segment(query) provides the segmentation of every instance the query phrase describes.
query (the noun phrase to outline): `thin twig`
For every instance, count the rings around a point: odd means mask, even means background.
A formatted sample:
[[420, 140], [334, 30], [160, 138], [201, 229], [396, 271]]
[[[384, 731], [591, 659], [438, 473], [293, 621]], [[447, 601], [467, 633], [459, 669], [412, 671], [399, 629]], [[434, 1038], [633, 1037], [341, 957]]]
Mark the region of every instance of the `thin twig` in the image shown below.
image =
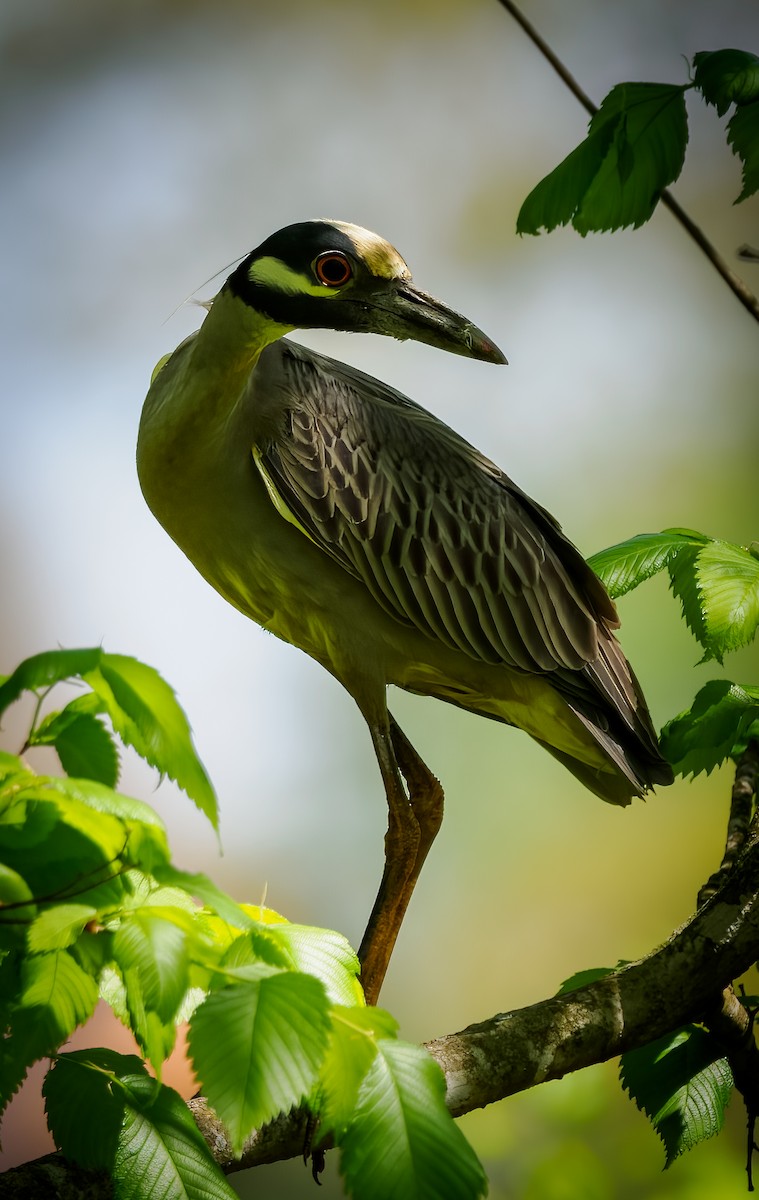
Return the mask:
[[[755, 320], [759, 323], [759, 300], [736, 273], [730, 267], [706, 236], [685, 211], [669, 190], [664, 189], [659, 198], [690, 236], [740, 302]], [[512, 0], [498, 0], [502, 6], [518, 24], [566, 85], [578, 101], [590, 115], [594, 115], [598, 108], [535, 28]]]

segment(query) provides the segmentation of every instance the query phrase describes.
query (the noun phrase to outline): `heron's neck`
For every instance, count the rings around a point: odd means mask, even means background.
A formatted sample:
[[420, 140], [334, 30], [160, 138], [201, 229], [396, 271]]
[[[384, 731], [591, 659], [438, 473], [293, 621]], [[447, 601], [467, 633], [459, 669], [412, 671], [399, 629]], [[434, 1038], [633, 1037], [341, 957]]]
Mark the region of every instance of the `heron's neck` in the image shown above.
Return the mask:
[[193, 344], [192, 355], [192, 371], [219, 377], [219, 382], [224, 382], [226, 395], [237, 374], [243, 380], [253, 368], [263, 349], [269, 344], [290, 331], [294, 327], [275, 323], [270, 317], [258, 312], [225, 287], [215, 298]]

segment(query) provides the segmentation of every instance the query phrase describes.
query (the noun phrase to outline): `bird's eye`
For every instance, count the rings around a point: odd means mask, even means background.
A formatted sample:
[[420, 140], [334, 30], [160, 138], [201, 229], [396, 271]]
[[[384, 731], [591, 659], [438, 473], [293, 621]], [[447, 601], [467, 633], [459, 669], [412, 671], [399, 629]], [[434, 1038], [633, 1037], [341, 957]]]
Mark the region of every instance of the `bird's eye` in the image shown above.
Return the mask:
[[350, 261], [346, 255], [341, 252], [327, 251], [317, 257], [313, 264], [314, 273], [318, 281], [325, 286], [334, 288], [346, 284], [350, 279], [353, 273], [353, 269]]

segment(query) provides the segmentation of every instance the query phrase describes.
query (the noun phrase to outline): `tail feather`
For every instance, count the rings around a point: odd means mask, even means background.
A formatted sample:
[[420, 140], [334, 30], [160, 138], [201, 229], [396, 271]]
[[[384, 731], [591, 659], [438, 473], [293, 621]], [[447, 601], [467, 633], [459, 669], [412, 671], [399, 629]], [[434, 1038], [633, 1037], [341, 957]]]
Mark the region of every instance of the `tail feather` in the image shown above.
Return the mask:
[[661, 755], [656, 734], [641, 687], [616, 638], [604, 625], [599, 624], [599, 656], [578, 672], [561, 671], [556, 673], [555, 684], [567, 703], [620, 774], [596, 771], [546, 745], [549, 750], [596, 794], [613, 803], [627, 804], [634, 795], [641, 796], [656, 784], [667, 785], [673, 781], [672, 768]]

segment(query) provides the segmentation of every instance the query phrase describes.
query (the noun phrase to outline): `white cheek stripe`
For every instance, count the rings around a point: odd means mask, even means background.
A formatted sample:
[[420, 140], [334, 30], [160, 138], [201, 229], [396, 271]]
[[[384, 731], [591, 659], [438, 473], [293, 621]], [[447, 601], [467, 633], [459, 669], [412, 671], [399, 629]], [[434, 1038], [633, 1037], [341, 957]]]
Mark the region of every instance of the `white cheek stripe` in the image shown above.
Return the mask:
[[300, 273], [287, 266], [283, 261], [272, 256], [256, 259], [249, 269], [249, 277], [252, 283], [263, 286], [282, 293], [293, 295], [312, 295], [323, 299], [335, 297], [342, 289], [326, 287], [315, 282], [308, 276]]

